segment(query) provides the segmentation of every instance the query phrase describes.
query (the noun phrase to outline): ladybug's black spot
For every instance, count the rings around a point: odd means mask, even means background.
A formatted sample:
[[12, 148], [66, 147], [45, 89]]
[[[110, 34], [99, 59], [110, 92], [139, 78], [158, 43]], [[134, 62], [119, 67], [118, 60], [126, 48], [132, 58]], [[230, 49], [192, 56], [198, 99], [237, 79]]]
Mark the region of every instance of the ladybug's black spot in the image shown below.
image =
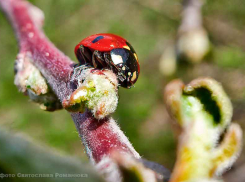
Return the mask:
[[95, 43], [104, 38], [104, 36], [99, 36], [95, 38], [92, 42], [93, 43]]

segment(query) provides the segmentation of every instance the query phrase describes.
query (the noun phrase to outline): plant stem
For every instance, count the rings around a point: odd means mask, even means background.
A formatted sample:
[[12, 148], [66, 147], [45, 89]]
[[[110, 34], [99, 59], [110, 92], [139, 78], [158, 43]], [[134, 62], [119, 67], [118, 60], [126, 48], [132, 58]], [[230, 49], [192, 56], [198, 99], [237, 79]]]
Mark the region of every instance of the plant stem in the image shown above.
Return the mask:
[[[41, 29], [42, 20], [42, 12], [37, 8], [26, 1], [22, 0], [0, 0], [0, 6], [10, 21], [15, 31], [19, 44], [20, 50], [19, 54], [30, 53], [33, 59], [33, 63], [40, 71], [46, 79], [50, 86], [61, 102], [71, 94], [74, 90], [70, 83], [70, 75], [73, 70], [74, 63], [50, 42]], [[105, 156], [109, 156], [115, 150], [125, 152], [135, 157], [139, 158], [139, 154], [135, 150], [130, 143], [127, 138], [116, 124], [112, 118], [108, 117], [99, 121], [92, 116], [88, 110], [84, 114], [78, 113], [70, 113], [85, 147], [87, 153], [91, 160], [97, 163]]]

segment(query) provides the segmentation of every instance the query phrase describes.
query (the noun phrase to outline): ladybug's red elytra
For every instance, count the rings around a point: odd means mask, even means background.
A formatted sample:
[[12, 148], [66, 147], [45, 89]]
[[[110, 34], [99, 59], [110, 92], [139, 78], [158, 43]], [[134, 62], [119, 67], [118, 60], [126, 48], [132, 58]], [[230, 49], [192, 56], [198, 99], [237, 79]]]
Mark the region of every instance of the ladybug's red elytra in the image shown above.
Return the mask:
[[111, 70], [118, 76], [119, 83], [122, 87], [129, 88], [134, 85], [138, 78], [140, 71], [140, 67], [137, 55], [135, 51], [131, 45], [123, 38], [119, 36], [113, 34], [105, 33], [98, 34], [92, 35], [82, 40], [75, 48], [75, 53], [78, 60], [82, 65], [87, 63], [91, 65], [96, 68], [106, 68]]

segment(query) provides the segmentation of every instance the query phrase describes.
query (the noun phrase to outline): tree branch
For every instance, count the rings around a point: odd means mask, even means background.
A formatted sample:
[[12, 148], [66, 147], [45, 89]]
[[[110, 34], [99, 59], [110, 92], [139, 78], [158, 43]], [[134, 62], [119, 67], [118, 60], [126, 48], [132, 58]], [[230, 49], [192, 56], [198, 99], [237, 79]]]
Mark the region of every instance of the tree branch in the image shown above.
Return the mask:
[[[39, 70], [46, 79], [51, 88], [61, 102], [72, 94], [74, 90], [70, 81], [70, 76], [73, 71], [74, 63], [51, 43], [46, 37], [41, 29], [41, 27], [43, 20], [43, 14], [40, 10], [24, 0], [0, 0], [0, 6], [10, 21], [16, 33], [20, 49], [19, 55], [29, 53], [32, 58], [32, 62]], [[112, 118], [107, 117], [102, 120], [97, 120], [87, 109], [84, 114], [78, 113], [70, 113], [85, 147], [88, 155], [91, 160], [96, 163], [100, 162], [104, 157], [108, 157], [115, 150], [132, 155], [137, 158], [141, 158], [130, 143], [127, 138], [120, 129]]]

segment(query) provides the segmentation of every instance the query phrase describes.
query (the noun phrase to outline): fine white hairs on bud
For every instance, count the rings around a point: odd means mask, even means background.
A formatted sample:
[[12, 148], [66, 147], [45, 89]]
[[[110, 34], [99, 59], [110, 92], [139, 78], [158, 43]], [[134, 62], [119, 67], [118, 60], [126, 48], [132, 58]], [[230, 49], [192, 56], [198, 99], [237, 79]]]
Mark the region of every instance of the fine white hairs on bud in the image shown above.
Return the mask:
[[34, 66], [32, 62], [33, 62], [32, 58], [31, 53], [27, 52], [23, 53], [19, 53], [15, 62], [15, 79], [14, 84], [18, 87], [19, 91], [29, 96], [30, 99], [35, 102], [40, 104], [40, 108], [44, 110], [51, 111], [57, 110], [62, 108], [60, 102], [56, 96], [52, 91], [49, 86], [46, 80], [42, 75], [40, 71]]
[[63, 101], [63, 107], [67, 110], [71, 112], [84, 112], [85, 108], [89, 108], [96, 119], [102, 119], [115, 111], [118, 103], [118, 93], [117, 95], [118, 87], [118, 83], [116, 75], [112, 71], [108, 70], [99, 70], [95, 69], [85, 66], [80, 66], [75, 68], [73, 73], [71, 77], [71, 82], [76, 83], [78, 88], [73, 92], [69, 98]]

